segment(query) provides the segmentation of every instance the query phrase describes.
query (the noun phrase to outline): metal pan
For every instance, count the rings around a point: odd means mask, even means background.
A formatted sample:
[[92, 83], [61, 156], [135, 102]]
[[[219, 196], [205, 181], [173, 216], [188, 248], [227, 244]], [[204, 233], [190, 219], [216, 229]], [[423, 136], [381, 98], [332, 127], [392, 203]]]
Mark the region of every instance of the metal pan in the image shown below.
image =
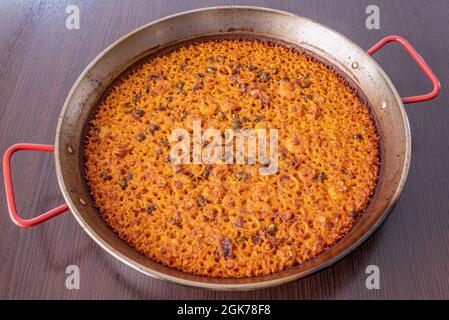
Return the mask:
[[[400, 195], [406, 181], [411, 155], [411, 141], [409, 125], [403, 104], [430, 100], [438, 95], [440, 87], [439, 81], [421, 57], [406, 40], [398, 36], [387, 37], [366, 52], [344, 36], [329, 28], [311, 20], [286, 12], [264, 8], [231, 6], [208, 8], [180, 13], [148, 24], [119, 39], [100, 54], [82, 73], [68, 94], [60, 115], [55, 138], [55, 145], [17, 144], [8, 149], [4, 155], [3, 164], [6, 194], [10, 217], [20, 227], [33, 227], [69, 209], [85, 231], [104, 249], [123, 262], [147, 275], [190, 286], [221, 290], [246, 290], [274, 286], [303, 277], [331, 265], [352, 251], [369, 237], [383, 222]], [[317, 257], [294, 268], [270, 275], [243, 279], [219, 279], [193, 275], [165, 267], [136, 252], [116, 235], [104, 222], [93, 205], [84, 179], [82, 149], [86, 124], [101, 95], [113, 80], [136, 61], [169, 45], [206, 36], [220, 36], [224, 35], [243, 35], [255, 38], [268, 37], [300, 47], [330, 64], [356, 86], [371, 106], [373, 115], [378, 125], [381, 143], [381, 166], [379, 182], [375, 193], [363, 216], [345, 238]], [[33, 219], [25, 220], [19, 217], [16, 210], [10, 168], [10, 156], [18, 150], [25, 150], [54, 152], [58, 181], [66, 203]], [[421, 68], [433, 84], [433, 90], [428, 94], [401, 99], [389, 78], [371, 56], [386, 44], [393, 41], [401, 44]]]

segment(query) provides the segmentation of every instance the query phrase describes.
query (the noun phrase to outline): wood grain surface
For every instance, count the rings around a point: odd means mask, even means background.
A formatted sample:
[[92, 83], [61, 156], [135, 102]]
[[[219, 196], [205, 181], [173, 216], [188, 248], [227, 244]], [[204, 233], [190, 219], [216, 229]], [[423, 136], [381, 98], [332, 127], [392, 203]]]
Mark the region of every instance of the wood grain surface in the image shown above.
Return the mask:
[[[4, 152], [8, 146], [20, 142], [53, 144], [57, 119], [66, 96], [75, 80], [89, 62], [113, 41], [147, 22], [184, 10], [217, 5], [257, 5], [285, 10], [314, 19], [339, 31], [366, 49], [388, 34], [398, 34], [408, 39], [436, 72], [442, 82], [442, 92], [436, 100], [406, 106], [413, 138], [413, 151], [411, 168], [406, 187], [394, 211], [377, 233], [356, 251], [330, 268], [304, 279], [275, 288], [248, 292], [215, 292], [183, 287], [150, 278], [127, 267], [104, 251], [87, 236], [69, 212], [33, 229], [17, 228], [8, 218], [3, 184], [0, 188], [0, 299], [282, 299], [449, 298], [449, 102], [449, 0], [420, 0], [368, 1], [351, 0], [265, 1], [102, 0], [38, 1], [0, 0], [0, 153]], [[31, 217], [63, 202], [56, 179], [53, 154], [20, 153], [14, 157], [13, 171], [18, 207], [23, 216]], [[398, 45], [390, 45], [376, 55], [376, 59], [390, 76], [401, 95], [424, 93], [431, 85], [413, 62]], [[380, 31], [365, 29], [365, 9], [370, 3], [380, 7], [381, 19]], [[66, 5], [79, 5], [81, 16], [81, 30], [65, 29]], [[77, 265], [80, 269], [82, 287], [78, 290], [67, 290], [65, 284], [67, 265]], [[380, 290], [367, 290], [365, 286], [367, 265], [377, 265], [380, 269]]]

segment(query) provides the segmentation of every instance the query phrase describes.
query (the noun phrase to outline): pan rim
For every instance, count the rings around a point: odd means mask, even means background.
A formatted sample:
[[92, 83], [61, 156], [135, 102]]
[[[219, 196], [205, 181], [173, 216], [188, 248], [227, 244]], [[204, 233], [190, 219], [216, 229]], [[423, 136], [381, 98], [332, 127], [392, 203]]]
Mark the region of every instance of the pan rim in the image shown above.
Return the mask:
[[[82, 72], [70, 90], [65, 101], [58, 120], [55, 141], [55, 161], [58, 183], [72, 214], [88, 235], [106, 251], [125, 264], [147, 275], [179, 284], [207, 289], [234, 291], [251, 290], [261, 288], [271, 287], [298, 279], [319, 271], [330, 266], [352, 252], [370, 237], [376, 231], [389, 215], [393, 206], [397, 201], [404, 187], [409, 170], [411, 153], [411, 137], [408, 119], [405, 109], [393, 84], [384, 71], [370, 55], [350, 39], [329, 27], [313, 20], [289, 12], [268, 8], [249, 6], [216, 6], [186, 11], [158, 19], [142, 26], [121, 37], [110, 45], [97, 56], [92, 61]], [[73, 95], [82, 81], [99, 60], [120, 43], [144, 29], [156, 24], [176, 17], [204, 11], [224, 10], [222, 9], [247, 9], [275, 13], [303, 19], [320, 26], [342, 37], [357, 48], [364, 52], [374, 64], [383, 78], [390, 87], [397, 101], [404, 122], [405, 136], [405, 150], [404, 167], [395, 192], [389, 206], [379, 217], [366, 233], [341, 252], [314, 268], [293, 274], [289, 276], [263, 281], [264, 276], [246, 279], [256, 279], [250, 283], [231, 283], [239, 279], [208, 278], [207, 282], [184, 279], [154, 270], [139, 263], [119, 252], [99, 235], [77, 211], [76, 206], [73, 202], [65, 184], [60, 161], [60, 136], [64, 118]], [[203, 276], [192, 276], [199, 278], [207, 278]]]

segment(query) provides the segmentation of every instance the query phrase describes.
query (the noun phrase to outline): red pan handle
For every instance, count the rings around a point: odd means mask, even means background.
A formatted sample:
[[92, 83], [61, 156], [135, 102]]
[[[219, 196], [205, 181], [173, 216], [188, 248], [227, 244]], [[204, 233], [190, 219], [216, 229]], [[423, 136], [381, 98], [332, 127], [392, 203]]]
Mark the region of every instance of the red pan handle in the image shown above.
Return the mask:
[[396, 35], [391, 35], [381, 40], [366, 52], [371, 55], [372, 55], [387, 44], [391, 42], [398, 42], [410, 55], [413, 59], [423, 71], [429, 79], [433, 86], [433, 90], [429, 93], [421, 95], [413, 96], [402, 98], [404, 104], [410, 103], [421, 102], [430, 100], [434, 98], [439, 94], [440, 88], [440, 82], [435, 74], [424, 60], [420, 55], [408, 41], [401, 37]]
[[13, 186], [11, 172], [11, 168], [10, 161], [11, 157], [15, 152], [24, 150], [31, 151], [39, 151], [50, 152], [54, 151], [54, 147], [52, 145], [32, 144], [17, 144], [8, 148], [3, 157], [3, 170], [5, 189], [9, 214], [12, 221], [17, 225], [21, 227], [32, 227], [39, 224], [60, 214], [68, 209], [67, 203], [60, 206], [31, 219], [22, 219], [17, 212]]

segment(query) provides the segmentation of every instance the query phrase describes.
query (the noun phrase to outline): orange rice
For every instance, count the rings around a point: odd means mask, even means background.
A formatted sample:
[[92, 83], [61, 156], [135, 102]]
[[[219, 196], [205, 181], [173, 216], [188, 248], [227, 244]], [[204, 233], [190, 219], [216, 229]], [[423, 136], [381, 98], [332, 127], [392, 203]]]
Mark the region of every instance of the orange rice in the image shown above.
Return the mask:
[[[318, 255], [334, 244], [348, 232], [363, 213], [375, 189], [380, 165], [378, 135], [369, 109], [345, 80], [323, 64], [307, 55], [278, 44], [246, 40], [215, 40], [186, 45], [145, 62], [117, 83], [101, 102], [91, 123], [85, 144], [85, 168], [89, 189], [100, 214], [114, 231], [135, 250], [162, 264], [193, 274], [225, 278], [239, 278], [272, 274], [302, 263]], [[202, 127], [223, 130], [233, 127], [279, 129], [279, 169], [278, 174], [263, 176], [258, 173], [260, 165], [194, 164], [174, 165], [168, 161], [171, 145], [168, 141], [174, 128], [191, 128], [193, 120], [201, 120]]]

